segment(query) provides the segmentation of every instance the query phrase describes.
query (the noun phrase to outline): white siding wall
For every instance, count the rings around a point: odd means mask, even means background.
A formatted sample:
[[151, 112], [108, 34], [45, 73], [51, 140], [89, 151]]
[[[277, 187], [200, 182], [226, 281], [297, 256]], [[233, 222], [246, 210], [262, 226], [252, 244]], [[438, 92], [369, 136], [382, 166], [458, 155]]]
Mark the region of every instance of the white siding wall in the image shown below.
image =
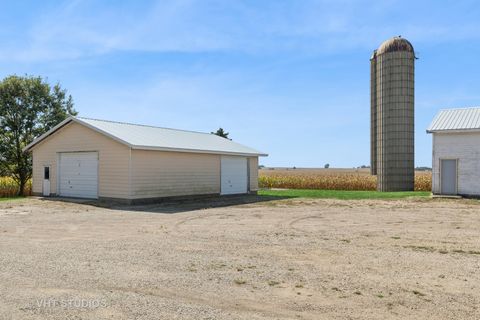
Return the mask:
[[[132, 183], [131, 188], [131, 199], [137, 199], [178, 196], [208, 194], [220, 194], [220, 155], [192, 153], [172, 152], [137, 150], [132, 150], [131, 179]], [[249, 157], [250, 177], [250, 191], [258, 191], [258, 157]]]
[[432, 188], [433, 193], [440, 193], [440, 159], [458, 159], [458, 193], [466, 195], [480, 195], [480, 133], [433, 133], [433, 139]]
[[164, 197], [206, 194], [220, 194], [220, 155], [156, 151], [132, 150], [132, 173], [131, 171], [132, 183], [131, 190], [133, 199]]
[[249, 169], [250, 187], [250, 191], [258, 191], [258, 157], [250, 157], [249, 160]]
[[118, 198], [128, 198], [128, 192], [129, 150], [129, 148], [103, 135], [76, 123], [70, 123], [37, 145], [33, 149], [33, 191], [36, 195], [42, 192], [43, 174], [43, 166], [50, 166], [51, 193], [56, 193], [57, 187], [57, 164], [59, 152], [92, 151], [98, 151], [99, 155], [99, 169], [98, 173], [99, 181], [99, 197]]

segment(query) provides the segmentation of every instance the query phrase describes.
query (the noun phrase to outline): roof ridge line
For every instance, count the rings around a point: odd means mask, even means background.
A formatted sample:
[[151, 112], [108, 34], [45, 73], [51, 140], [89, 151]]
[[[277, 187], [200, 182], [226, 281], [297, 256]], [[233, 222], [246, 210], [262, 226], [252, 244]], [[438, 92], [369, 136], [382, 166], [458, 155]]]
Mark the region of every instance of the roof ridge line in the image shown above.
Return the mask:
[[476, 106], [474, 107], [467, 107], [451, 108], [444, 108], [438, 110], [440, 111], [444, 111], [461, 110], [476, 109], [480, 109], [480, 106]]
[[144, 127], [148, 127], [152, 128], [169, 130], [178, 131], [188, 132], [201, 134], [212, 135], [212, 133], [197, 131], [192, 130], [180, 129], [165, 127], [149, 125], [133, 123], [118, 121], [107, 120], [94, 118], [85, 117], [73, 116], [74, 118], [82, 120], [83, 119], [88, 120], [99, 121], [104, 122], [121, 124], [128, 125]]

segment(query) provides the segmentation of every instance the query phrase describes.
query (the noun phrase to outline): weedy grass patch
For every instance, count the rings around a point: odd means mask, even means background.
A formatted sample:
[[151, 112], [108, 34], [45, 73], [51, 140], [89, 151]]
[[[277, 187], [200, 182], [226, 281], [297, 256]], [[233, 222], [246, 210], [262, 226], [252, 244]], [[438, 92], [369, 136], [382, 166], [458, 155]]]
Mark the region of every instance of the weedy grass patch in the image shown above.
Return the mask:
[[[8, 177], [0, 177], [0, 201], [2, 197], [3, 198], [10, 198], [17, 197], [19, 189], [17, 183], [12, 178]], [[29, 181], [26, 186], [25, 193], [27, 195], [31, 195], [31, 187], [32, 189], [31, 181]]]

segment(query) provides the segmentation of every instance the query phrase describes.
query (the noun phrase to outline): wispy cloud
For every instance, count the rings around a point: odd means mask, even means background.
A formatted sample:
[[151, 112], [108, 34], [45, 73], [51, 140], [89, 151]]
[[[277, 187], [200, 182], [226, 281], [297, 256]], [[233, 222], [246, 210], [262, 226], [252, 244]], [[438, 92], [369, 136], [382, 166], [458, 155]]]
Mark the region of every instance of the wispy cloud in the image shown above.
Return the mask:
[[[425, 12], [418, 13], [401, 1], [358, 1], [354, 0], [334, 1], [261, 1], [252, 3], [239, 1], [171, 0], [167, 1], [118, 3], [107, 5], [94, 1], [80, 1], [76, 0], [40, 13], [38, 18], [30, 26], [26, 37], [13, 44], [7, 44], [0, 56], [4, 60], [42, 61], [46, 60], [71, 59], [120, 51], [187, 52], [229, 51], [268, 54], [281, 51], [296, 51], [300, 54], [312, 52], [335, 52], [346, 50], [372, 48], [385, 38], [400, 33], [415, 41], [438, 42], [469, 38], [478, 39], [480, 23], [474, 17], [461, 20], [444, 21], [437, 12], [442, 8], [438, 5], [433, 6], [429, 15], [425, 16]], [[450, 10], [458, 10], [458, 4]]]

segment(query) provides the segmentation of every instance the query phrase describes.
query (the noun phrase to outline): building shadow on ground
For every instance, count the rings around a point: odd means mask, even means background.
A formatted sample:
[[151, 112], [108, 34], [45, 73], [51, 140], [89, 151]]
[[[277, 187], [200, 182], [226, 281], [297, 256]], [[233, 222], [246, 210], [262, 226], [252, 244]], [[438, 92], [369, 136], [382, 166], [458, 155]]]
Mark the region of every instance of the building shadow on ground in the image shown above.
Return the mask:
[[251, 195], [234, 195], [230, 196], [214, 196], [206, 198], [186, 198], [179, 200], [168, 200], [160, 202], [145, 204], [133, 204], [129, 205], [112, 202], [107, 202], [94, 200], [73, 198], [53, 197], [49, 197], [41, 198], [41, 200], [48, 201], [59, 201], [99, 207], [113, 210], [126, 211], [133, 211], [155, 213], [163, 213], [168, 214], [191, 211], [213, 208], [225, 207], [241, 205], [255, 204], [276, 201], [286, 199], [290, 199], [293, 197], [277, 196]]

